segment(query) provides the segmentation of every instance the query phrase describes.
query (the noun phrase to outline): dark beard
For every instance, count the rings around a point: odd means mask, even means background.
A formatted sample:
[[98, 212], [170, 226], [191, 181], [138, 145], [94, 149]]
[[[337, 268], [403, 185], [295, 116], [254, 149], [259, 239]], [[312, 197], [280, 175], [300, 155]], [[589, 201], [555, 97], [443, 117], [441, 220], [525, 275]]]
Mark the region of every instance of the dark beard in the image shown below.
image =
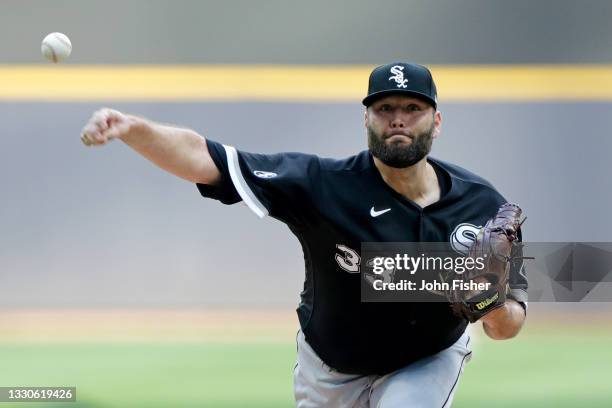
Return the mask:
[[369, 150], [374, 157], [376, 157], [388, 166], [395, 168], [403, 168], [411, 166], [423, 159], [431, 150], [433, 135], [435, 128], [433, 123], [429, 129], [414, 136], [411, 143], [407, 146], [403, 144], [387, 144], [383, 138], [377, 134], [369, 127], [367, 128]]

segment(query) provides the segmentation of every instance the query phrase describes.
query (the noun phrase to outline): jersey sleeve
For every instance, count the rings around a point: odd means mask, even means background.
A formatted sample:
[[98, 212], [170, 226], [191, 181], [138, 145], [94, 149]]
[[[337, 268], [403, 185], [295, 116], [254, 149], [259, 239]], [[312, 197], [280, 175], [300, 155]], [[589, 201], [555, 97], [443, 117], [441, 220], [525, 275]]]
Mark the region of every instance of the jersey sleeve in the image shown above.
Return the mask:
[[299, 226], [312, 215], [313, 209], [311, 204], [316, 193], [314, 190], [319, 176], [319, 161], [317, 156], [298, 153], [256, 154], [240, 151], [231, 146], [224, 145], [207, 139], [208, 150], [221, 174], [221, 180], [215, 185], [196, 184], [203, 197], [215, 199], [225, 204], [232, 204], [242, 201], [260, 218], [269, 215], [291, 225]]

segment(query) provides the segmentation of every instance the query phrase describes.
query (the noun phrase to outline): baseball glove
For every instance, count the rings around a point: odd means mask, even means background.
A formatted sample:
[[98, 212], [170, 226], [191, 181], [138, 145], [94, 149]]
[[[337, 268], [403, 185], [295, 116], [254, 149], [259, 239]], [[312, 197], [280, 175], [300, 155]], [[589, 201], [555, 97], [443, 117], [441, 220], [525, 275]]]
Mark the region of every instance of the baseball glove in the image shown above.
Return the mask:
[[[475, 260], [481, 258], [482, 262], [460, 274], [454, 273], [453, 281], [446, 293], [448, 299], [455, 314], [463, 317], [473, 323], [491, 311], [505, 304], [510, 265], [513, 259], [513, 249], [518, 246], [518, 231], [524, 220], [520, 220], [522, 210], [515, 204], [506, 203], [501, 206], [496, 215], [481, 228], [473, 244], [470, 248], [467, 257]], [[459, 286], [456, 281], [460, 282]]]

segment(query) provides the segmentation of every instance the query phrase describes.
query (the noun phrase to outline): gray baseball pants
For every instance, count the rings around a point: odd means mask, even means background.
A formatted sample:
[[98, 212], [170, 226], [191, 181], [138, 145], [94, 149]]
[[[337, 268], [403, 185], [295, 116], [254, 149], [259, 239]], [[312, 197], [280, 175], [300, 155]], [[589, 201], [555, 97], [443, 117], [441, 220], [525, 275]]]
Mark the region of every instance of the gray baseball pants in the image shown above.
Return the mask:
[[470, 338], [467, 331], [450, 347], [389, 374], [383, 376], [371, 375], [357, 375], [341, 373], [327, 366], [307, 343], [302, 332], [299, 330], [297, 337], [297, 362], [294, 372], [294, 393], [298, 408], [425, 408], [450, 408], [464, 366], [471, 358]]

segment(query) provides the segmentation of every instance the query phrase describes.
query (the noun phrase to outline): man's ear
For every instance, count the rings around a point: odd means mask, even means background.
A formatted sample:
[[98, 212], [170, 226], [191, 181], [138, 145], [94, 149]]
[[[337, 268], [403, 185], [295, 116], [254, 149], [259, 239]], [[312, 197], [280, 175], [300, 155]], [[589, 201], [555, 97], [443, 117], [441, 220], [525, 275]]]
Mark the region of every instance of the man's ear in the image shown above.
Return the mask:
[[364, 112], [364, 125], [367, 129], [368, 125], [368, 108], [366, 108]]
[[442, 117], [440, 111], [436, 111], [434, 114], [434, 127], [433, 138], [437, 138], [440, 134], [441, 130]]

